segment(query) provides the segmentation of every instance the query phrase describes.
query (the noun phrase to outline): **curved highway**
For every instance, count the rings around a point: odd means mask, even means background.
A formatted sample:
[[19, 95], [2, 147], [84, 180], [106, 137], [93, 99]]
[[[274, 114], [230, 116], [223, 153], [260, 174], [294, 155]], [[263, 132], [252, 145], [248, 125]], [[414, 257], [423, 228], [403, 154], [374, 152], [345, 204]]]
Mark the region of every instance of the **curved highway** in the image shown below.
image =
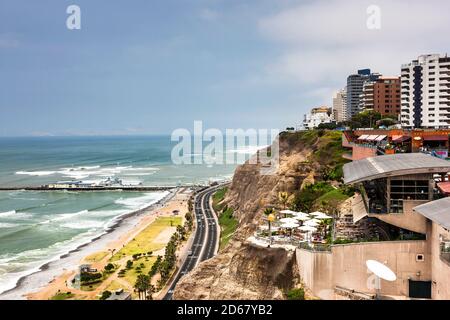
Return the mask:
[[196, 221], [196, 228], [194, 238], [188, 255], [182, 264], [163, 300], [172, 300], [173, 292], [178, 282], [184, 275], [192, 270], [198, 263], [211, 258], [217, 253], [218, 247], [218, 242], [220, 230], [217, 224], [217, 220], [210, 204], [211, 195], [221, 186], [216, 186], [201, 191], [195, 196], [194, 205], [194, 209]]

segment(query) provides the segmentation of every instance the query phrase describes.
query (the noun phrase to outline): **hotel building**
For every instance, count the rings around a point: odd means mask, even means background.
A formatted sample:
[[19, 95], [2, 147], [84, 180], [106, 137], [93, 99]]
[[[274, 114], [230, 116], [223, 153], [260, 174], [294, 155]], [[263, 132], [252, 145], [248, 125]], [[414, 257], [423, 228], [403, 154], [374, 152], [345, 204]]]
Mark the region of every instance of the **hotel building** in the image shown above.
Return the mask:
[[430, 54], [420, 56], [415, 60], [408, 64], [402, 65], [401, 74], [401, 123], [404, 128], [433, 128], [437, 129], [450, 127], [450, 58], [446, 55]]

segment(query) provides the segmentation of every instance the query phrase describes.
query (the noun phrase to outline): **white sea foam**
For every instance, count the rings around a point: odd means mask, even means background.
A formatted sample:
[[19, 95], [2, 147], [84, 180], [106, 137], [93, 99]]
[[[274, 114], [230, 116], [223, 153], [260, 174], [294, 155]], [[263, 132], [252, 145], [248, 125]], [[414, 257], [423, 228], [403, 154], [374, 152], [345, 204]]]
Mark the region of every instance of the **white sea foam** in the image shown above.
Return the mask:
[[[117, 200], [116, 203], [123, 204], [127, 209], [89, 211], [85, 210], [73, 213], [64, 213], [51, 217], [46, 215], [46, 226], [60, 226], [73, 229], [90, 229], [86, 232], [83, 232], [72, 238], [62, 242], [56, 243], [49, 247], [25, 251], [17, 254], [10, 254], [0, 255], [0, 294], [15, 287], [19, 279], [30, 274], [37, 272], [43, 264], [58, 260], [60, 256], [69, 252], [105, 233], [107, 228], [116, 222], [119, 217], [133, 211], [150, 205], [167, 196], [169, 192], [162, 192], [148, 193], [143, 196], [139, 197]], [[111, 219], [101, 220], [101, 217], [107, 218]]]
[[33, 215], [32, 213], [18, 212], [14, 211], [12, 211], [0, 213], [0, 219], [7, 220], [23, 220], [31, 218]]
[[16, 213], [16, 212], [14, 209], [13, 211], [1, 212], [0, 214], [0, 218], [10, 217], [15, 215]]
[[15, 255], [8, 254], [0, 256], [0, 294], [15, 287], [19, 279], [30, 274], [37, 272], [43, 264], [58, 260], [61, 255], [75, 249], [81, 245], [89, 241], [96, 235], [91, 232], [86, 232], [76, 236], [71, 239], [62, 242], [56, 243], [49, 247], [24, 251]]
[[18, 175], [22, 175], [37, 176], [45, 176], [52, 175], [56, 173], [56, 171], [19, 171], [14, 174]]
[[16, 224], [14, 223], [6, 223], [0, 222], [0, 228], [13, 228], [19, 225]]
[[74, 222], [70, 222], [62, 224], [61, 227], [73, 229], [98, 229], [103, 227], [108, 223], [104, 221], [94, 220], [78, 220]]
[[155, 193], [148, 193], [141, 197], [128, 198], [124, 199], [122, 198], [115, 201], [116, 204], [120, 204], [130, 208], [139, 209], [140, 209], [147, 206], [157, 202], [169, 194], [168, 190], [163, 192]]

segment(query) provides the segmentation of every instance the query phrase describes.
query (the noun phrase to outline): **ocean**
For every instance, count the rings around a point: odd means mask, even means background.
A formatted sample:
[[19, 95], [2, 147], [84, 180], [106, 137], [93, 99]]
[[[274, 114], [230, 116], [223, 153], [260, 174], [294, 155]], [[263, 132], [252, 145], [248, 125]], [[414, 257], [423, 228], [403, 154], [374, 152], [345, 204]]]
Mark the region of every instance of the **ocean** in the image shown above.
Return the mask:
[[[35, 186], [64, 181], [82, 181], [86, 183], [98, 183], [109, 178], [119, 178], [124, 185], [166, 186], [205, 184], [215, 181], [224, 181], [232, 177], [236, 164], [224, 165], [174, 165], [171, 160], [171, 152], [175, 142], [170, 142], [170, 136], [148, 136], [144, 137], [50, 137], [28, 138], [0, 138], [0, 186], [16, 187]], [[19, 279], [37, 271], [42, 265], [55, 260], [82, 245], [103, 234], [124, 215], [148, 206], [168, 196], [169, 192], [122, 192], [118, 191], [104, 192], [89, 192], [55, 191], [49, 192], [27, 191], [2, 191], [0, 195], [0, 294], [15, 287]], [[250, 155], [255, 152], [255, 146], [235, 146], [230, 149], [223, 149], [224, 153], [242, 153]], [[197, 154], [185, 154], [189, 157], [202, 157]]]

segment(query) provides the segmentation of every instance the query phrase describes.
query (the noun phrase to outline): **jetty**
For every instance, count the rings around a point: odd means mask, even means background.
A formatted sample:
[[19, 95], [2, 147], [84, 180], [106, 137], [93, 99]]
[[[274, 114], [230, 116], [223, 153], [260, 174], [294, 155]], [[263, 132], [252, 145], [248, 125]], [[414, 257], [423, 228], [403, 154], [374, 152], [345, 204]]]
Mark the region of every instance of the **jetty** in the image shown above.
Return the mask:
[[178, 188], [197, 188], [202, 186], [196, 185], [188, 185], [166, 186], [102, 186], [80, 187], [51, 187], [47, 185], [43, 185], [41, 186], [35, 186], [13, 187], [0, 187], [0, 191], [77, 191], [75, 192], [84, 191], [88, 192], [97, 191], [115, 191], [138, 192], [144, 192], [165, 191], [172, 190]]

